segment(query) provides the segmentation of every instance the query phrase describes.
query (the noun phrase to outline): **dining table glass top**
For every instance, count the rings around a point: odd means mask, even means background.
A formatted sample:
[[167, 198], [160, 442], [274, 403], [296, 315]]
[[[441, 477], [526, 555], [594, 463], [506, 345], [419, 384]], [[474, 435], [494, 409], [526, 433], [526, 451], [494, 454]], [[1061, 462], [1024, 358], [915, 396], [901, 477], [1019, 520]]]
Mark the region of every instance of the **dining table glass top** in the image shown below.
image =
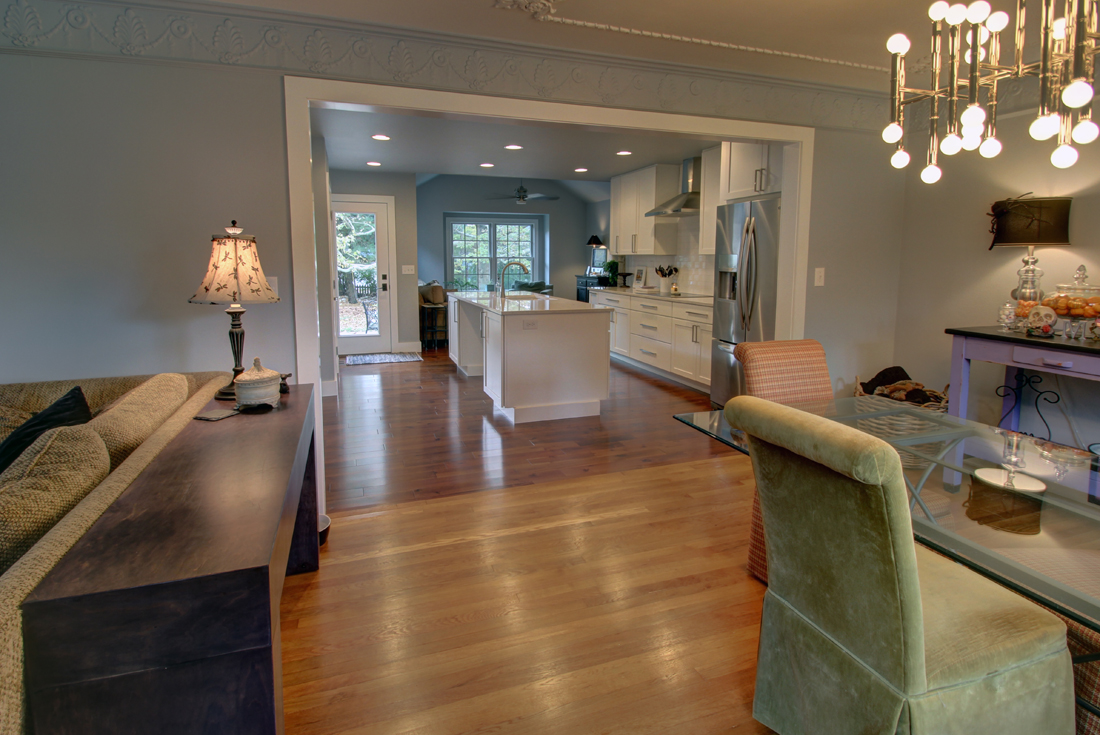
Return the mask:
[[[1100, 468], [1096, 454], [877, 396], [862, 396], [794, 406], [882, 438], [898, 451], [909, 496], [914, 535], [919, 541], [1100, 632]], [[721, 411], [679, 414], [675, 418], [747, 454], [748, 444], [742, 432], [730, 427]]]

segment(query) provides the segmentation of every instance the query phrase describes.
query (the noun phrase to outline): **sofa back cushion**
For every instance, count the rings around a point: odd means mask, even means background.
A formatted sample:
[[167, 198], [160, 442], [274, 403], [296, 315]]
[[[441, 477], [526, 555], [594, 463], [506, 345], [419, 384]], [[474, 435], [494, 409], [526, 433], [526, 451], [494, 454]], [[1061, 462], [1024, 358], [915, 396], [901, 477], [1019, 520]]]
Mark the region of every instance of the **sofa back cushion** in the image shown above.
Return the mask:
[[108, 475], [110, 460], [105, 443], [95, 431], [86, 425], [51, 429], [39, 436], [0, 476], [0, 574], [2, 574]]
[[33, 413], [14, 406], [0, 405], [0, 441], [4, 440], [16, 429], [32, 417]]
[[50, 429], [85, 424], [91, 419], [91, 412], [81, 388], [76, 386], [14, 430], [0, 444], [0, 473], [12, 464], [41, 434]]
[[186, 378], [179, 374], [162, 374], [153, 377], [124, 396], [111, 408], [101, 413], [89, 422], [88, 426], [97, 432], [105, 444], [111, 460], [111, 470], [117, 467], [184, 403], [188, 397], [188, 384]]

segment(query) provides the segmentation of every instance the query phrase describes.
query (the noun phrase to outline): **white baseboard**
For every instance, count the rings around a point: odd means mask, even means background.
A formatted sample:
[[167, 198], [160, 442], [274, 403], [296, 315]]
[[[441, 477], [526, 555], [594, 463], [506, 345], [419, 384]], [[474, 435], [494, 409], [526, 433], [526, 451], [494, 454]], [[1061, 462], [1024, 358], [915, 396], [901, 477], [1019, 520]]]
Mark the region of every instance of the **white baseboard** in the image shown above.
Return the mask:
[[595, 416], [600, 416], [600, 400], [535, 406], [526, 406], [510, 408], [497, 408], [508, 414], [514, 424], [551, 420]]
[[338, 395], [338, 380], [332, 380], [330, 381], [322, 381], [322, 397], [334, 396]]
[[392, 352], [397, 353], [420, 353], [422, 350], [421, 342], [417, 341], [415, 342], [399, 343], [393, 344]]

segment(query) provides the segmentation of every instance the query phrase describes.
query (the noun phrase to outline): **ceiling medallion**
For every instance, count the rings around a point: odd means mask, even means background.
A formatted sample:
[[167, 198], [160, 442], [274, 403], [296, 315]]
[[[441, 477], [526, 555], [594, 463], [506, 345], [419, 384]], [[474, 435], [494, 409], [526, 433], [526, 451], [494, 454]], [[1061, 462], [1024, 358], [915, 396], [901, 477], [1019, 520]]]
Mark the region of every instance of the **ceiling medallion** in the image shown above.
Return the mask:
[[555, 3], [563, 0], [496, 0], [495, 8], [518, 10], [531, 13], [532, 18], [536, 20], [643, 37], [655, 38], [731, 50], [741, 51], [868, 70], [886, 73], [890, 72], [889, 68], [797, 53], [730, 43], [680, 35], [642, 30], [626, 27], [567, 18], [555, 15]]

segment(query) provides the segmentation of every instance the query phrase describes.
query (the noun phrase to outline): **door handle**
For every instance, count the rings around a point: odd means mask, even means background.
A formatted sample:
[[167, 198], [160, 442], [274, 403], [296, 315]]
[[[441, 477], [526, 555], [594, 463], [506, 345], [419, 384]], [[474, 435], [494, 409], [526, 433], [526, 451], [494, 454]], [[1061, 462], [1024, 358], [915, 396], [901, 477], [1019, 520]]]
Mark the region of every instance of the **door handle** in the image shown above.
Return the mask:
[[384, 283], [380, 285], [383, 292], [389, 291], [388, 290], [388, 284]]

